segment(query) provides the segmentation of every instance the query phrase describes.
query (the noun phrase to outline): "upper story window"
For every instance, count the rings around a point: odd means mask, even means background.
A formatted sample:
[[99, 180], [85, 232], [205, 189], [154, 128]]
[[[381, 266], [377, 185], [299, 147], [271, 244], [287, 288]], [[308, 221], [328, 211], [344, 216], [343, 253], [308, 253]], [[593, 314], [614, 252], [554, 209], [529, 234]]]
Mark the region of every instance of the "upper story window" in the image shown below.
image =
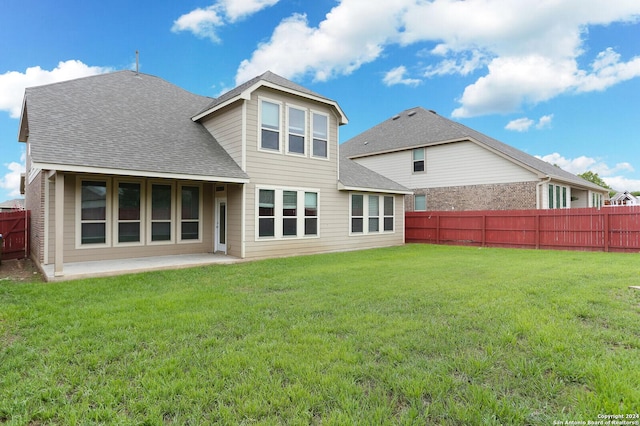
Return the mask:
[[323, 114], [316, 113], [314, 112], [312, 116], [313, 132], [312, 155], [315, 157], [328, 158], [328, 116]]
[[416, 173], [420, 173], [425, 171], [425, 148], [418, 148], [413, 150], [413, 172]]
[[263, 100], [260, 102], [261, 108], [261, 136], [260, 147], [263, 149], [279, 151], [280, 149], [280, 104]]
[[288, 107], [288, 141], [287, 152], [290, 153], [305, 155], [306, 151], [306, 112], [305, 110], [293, 107]]

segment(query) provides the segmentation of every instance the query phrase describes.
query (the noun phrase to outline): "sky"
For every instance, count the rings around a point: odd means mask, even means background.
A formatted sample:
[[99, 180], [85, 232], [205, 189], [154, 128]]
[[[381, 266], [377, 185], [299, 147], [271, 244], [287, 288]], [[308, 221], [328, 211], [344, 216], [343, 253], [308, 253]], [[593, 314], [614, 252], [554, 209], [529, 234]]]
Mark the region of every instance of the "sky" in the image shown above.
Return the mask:
[[382, 2], [367, 0], [173, 0], [138, 1], [2, 0], [0, 7], [0, 202], [19, 197], [19, 179], [24, 169], [26, 145], [16, 140], [25, 88], [91, 75], [134, 68], [139, 50], [139, 72], [155, 75], [196, 94], [215, 97], [268, 69], [338, 102], [350, 121], [339, 130], [341, 143], [406, 109], [422, 106], [576, 174], [592, 170], [615, 190], [640, 191], [640, 140], [635, 128], [640, 121], [640, 0], [397, 0]]

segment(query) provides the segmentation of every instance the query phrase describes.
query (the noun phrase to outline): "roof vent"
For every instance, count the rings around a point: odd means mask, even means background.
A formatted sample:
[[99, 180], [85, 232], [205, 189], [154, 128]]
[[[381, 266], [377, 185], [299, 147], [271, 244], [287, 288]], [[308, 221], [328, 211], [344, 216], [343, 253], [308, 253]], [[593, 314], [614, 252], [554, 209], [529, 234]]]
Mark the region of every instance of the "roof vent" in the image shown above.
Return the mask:
[[396, 120], [400, 118], [400, 115], [394, 115], [392, 118], [392, 120]]
[[370, 142], [366, 141], [365, 140], [364, 145], [368, 145], [368, 143]]
[[417, 113], [415, 112], [417, 111], [413, 110], [407, 113], [409, 114], [406, 114], [410, 117], [415, 115]]
[[434, 110], [430, 110], [428, 111], [435, 115], [437, 115], [437, 112]]

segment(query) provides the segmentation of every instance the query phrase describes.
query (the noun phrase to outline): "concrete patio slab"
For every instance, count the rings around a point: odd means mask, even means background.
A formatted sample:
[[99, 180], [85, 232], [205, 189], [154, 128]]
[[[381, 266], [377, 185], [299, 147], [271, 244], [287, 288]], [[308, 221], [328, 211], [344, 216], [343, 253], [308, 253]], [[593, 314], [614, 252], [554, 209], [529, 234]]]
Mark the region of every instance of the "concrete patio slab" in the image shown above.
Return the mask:
[[242, 259], [222, 254], [205, 253], [199, 254], [174, 255], [138, 258], [68, 263], [63, 264], [63, 276], [54, 276], [54, 264], [43, 265], [42, 270], [45, 280], [49, 282], [53, 282], [85, 278], [110, 276], [159, 270], [177, 269], [217, 264], [228, 264], [241, 262]]

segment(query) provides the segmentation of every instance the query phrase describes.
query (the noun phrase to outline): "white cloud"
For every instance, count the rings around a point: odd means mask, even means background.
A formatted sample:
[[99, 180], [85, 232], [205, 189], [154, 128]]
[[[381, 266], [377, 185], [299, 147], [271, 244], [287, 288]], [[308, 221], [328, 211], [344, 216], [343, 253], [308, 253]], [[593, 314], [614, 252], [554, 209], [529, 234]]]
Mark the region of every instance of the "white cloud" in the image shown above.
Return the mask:
[[529, 130], [531, 126], [535, 123], [534, 120], [524, 117], [526, 118], [521, 118], [510, 121], [505, 127], [505, 129], [510, 130], [521, 132], [525, 132]]
[[205, 9], [199, 8], [181, 16], [175, 21], [172, 27], [172, 32], [189, 31], [200, 38], [208, 38], [214, 42], [219, 42], [220, 40], [216, 33], [216, 27], [223, 26], [223, 21], [215, 7], [209, 7]]
[[535, 125], [535, 129], [544, 129], [550, 127], [553, 118], [553, 114], [541, 116], [537, 123], [532, 119], [525, 117], [516, 119], [509, 122], [505, 127], [505, 129], [514, 131], [523, 132], [529, 131], [531, 127]]
[[388, 86], [391, 86], [400, 84], [410, 86], [416, 86], [420, 84], [422, 80], [409, 78], [405, 78], [405, 74], [408, 72], [405, 66], [400, 66], [395, 68], [394, 68], [386, 73], [383, 79], [383, 83]]
[[23, 153], [21, 157], [21, 163], [15, 162], [5, 163], [4, 166], [9, 170], [4, 176], [0, 178], [0, 188], [7, 190], [9, 197], [20, 197], [20, 186], [21, 174], [25, 172], [25, 154]]
[[383, 51], [384, 47], [398, 37], [402, 13], [414, 0], [400, 0], [385, 3], [384, 8], [378, 3], [367, 0], [343, 0], [331, 10], [317, 27], [309, 27], [306, 15], [297, 14], [285, 19], [276, 27], [268, 41], [259, 45], [250, 58], [241, 62], [236, 75], [236, 83], [239, 84], [269, 70], [288, 78], [295, 78], [309, 73], [315, 80], [324, 81], [338, 75], [348, 75], [362, 65], [374, 61]]
[[610, 186], [616, 190], [621, 191], [623, 190], [636, 191], [640, 190], [640, 180], [627, 178], [621, 175], [622, 173], [635, 171], [634, 167], [628, 162], [623, 162], [610, 166], [600, 159], [585, 156], [581, 156], [576, 158], [567, 158], [558, 153], [553, 153], [543, 156], [535, 156], [547, 162], [556, 165], [569, 172], [577, 175], [589, 171], [596, 173]]
[[553, 114], [549, 114], [551, 115], [546, 115], [541, 117], [536, 125], [537, 130], [538, 129], [542, 129], [549, 128], [553, 119]]
[[52, 70], [45, 70], [38, 66], [27, 68], [24, 73], [16, 71], [10, 71], [0, 75], [0, 110], [7, 111], [12, 118], [20, 118], [25, 88], [53, 83], [108, 72], [112, 70], [109, 68], [93, 66], [89, 66], [77, 60], [69, 60], [64, 62], [59, 62], [58, 66]]
[[207, 38], [216, 43], [220, 42], [217, 32], [218, 28], [246, 17], [268, 7], [275, 5], [280, 0], [219, 0], [214, 4], [205, 8], [197, 8], [179, 17], [174, 23], [171, 30], [174, 32], [189, 31], [198, 37]]
[[251, 57], [241, 62], [236, 75], [236, 83], [241, 83], [269, 69], [289, 78], [311, 75], [316, 81], [349, 74], [364, 64], [377, 60], [389, 45], [436, 44], [429, 52], [436, 62], [424, 66], [424, 76], [431, 77], [454, 74], [466, 76], [484, 69], [484, 74], [466, 88], [459, 99], [460, 105], [452, 114], [455, 118], [495, 113], [510, 113], [522, 107], [546, 101], [561, 94], [605, 89], [622, 81], [640, 76], [640, 57], [625, 60], [611, 48], [599, 53], [588, 69], [581, 69], [577, 61], [586, 55], [583, 45], [589, 26], [609, 24], [615, 22], [637, 22], [640, 12], [640, 2], [633, 0], [562, 0], [543, 2], [536, 0], [471, 0], [461, 1], [439, 0], [397, 0], [383, 5], [367, 0], [341, 0], [318, 26], [311, 27], [304, 15], [294, 15], [281, 21], [274, 30], [269, 40], [257, 46]]

